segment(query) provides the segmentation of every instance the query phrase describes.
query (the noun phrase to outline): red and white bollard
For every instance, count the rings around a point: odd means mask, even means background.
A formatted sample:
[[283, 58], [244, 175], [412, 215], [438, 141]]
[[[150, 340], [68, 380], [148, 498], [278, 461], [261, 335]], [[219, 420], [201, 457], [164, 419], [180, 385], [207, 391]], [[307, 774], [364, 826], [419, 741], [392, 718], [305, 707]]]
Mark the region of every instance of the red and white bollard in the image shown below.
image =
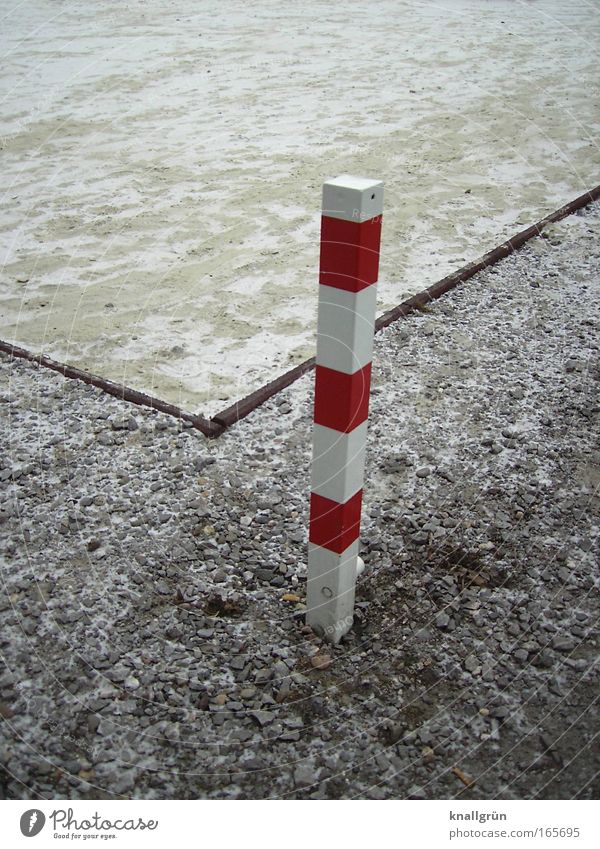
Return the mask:
[[344, 176], [323, 183], [323, 191], [313, 443], [306, 622], [331, 642], [338, 642], [352, 625], [356, 577], [362, 562], [358, 556], [359, 535], [376, 300], [383, 201], [383, 182]]

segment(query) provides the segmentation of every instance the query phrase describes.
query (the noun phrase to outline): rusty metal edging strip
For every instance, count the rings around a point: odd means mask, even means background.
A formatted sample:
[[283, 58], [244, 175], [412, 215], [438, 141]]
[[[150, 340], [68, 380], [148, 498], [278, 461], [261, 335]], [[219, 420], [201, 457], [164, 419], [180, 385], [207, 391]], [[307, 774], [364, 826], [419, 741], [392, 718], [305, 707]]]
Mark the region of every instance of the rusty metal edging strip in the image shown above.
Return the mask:
[[[469, 279], [482, 270], [494, 264], [512, 253], [533, 237], [539, 235], [545, 226], [558, 221], [600, 197], [600, 184], [514, 236], [477, 260], [461, 268], [383, 314], [376, 320], [375, 329], [376, 333], [398, 320], [421, 308]], [[288, 386], [314, 367], [315, 361], [313, 357], [250, 394], [213, 417], [212, 421], [220, 425], [225, 429], [239, 421], [275, 394]]]
[[[133, 389], [39, 354], [35, 354], [17, 346], [0, 340], [0, 350], [12, 356], [30, 361], [55, 371], [70, 379], [77, 379], [101, 389], [111, 395], [134, 404], [151, 408], [190, 423], [208, 438], [218, 437], [228, 428], [246, 416], [270, 398], [294, 382], [314, 367], [316, 358], [310, 358], [241, 399], [209, 419], [201, 415], [189, 413], [174, 405]], [[425, 306], [472, 277], [477, 273], [511, 254], [532, 238], [540, 235], [544, 227], [556, 222], [577, 211], [600, 197], [600, 185], [598, 185], [509, 239], [474, 262], [470, 263], [449, 275], [380, 316], [375, 323], [375, 332], [379, 332], [394, 322]]]
[[201, 416], [186, 412], [176, 406], [146, 394], [69, 365], [58, 362], [44, 355], [35, 354], [17, 346], [0, 340], [0, 350], [14, 357], [23, 359], [33, 362], [57, 372], [70, 379], [76, 379], [99, 388], [109, 394], [121, 399], [141, 406], [145, 406], [189, 422], [207, 437], [219, 436], [223, 429], [220, 425]]
[[226, 429], [247, 415], [274, 395], [294, 382], [314, 367], [316, 357], [312, 357], [255, 391], [214, 416], [211, 420]]
[[400, 318], [426, 305], [472, 277], [477, 273], [511, 254], [532, 238], [541, 234], [543, 228], [575, 212], [600, 197], [600, 184], [524, 230], [519, 232], [509, 239], [477, 260], [461, 268], [379, 317], [376, 322], [376, 333]]

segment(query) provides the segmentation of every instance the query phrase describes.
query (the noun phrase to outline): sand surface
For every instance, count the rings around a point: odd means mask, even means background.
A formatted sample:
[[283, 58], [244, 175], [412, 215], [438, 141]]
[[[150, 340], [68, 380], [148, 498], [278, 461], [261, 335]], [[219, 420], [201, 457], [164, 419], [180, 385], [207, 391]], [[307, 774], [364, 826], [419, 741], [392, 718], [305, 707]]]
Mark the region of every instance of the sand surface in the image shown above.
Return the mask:
[[383, 311], [598, 183], [598, 52], [600, 17], [598, 4], [583, 1], [497, 2], [326, 2], [181, 2], [77, 3], [32, 1], [18, 5], [0, 0], [2, 207], [0, 215], [0, 337], [78, 365], [199, 412], [212, 413], [314, 353], [320, 193], [322, 180], [345, 172], [384, 179], [386, 191], [379, 311]]

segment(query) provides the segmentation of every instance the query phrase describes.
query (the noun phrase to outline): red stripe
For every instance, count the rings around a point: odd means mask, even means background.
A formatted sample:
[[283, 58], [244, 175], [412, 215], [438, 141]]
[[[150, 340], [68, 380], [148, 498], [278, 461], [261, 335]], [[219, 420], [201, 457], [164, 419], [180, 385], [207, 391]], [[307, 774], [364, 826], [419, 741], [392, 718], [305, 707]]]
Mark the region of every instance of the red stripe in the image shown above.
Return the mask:
[[321, 232], [320, 273], [319, 283], [352, 292], [358, 292], [377, 281], [378, 275], [382, 215], [360, 223], [334, 218], [322, 215]]
[[318, 365], [316, 367], [314, 415], [314, 422], [341, 432], [348, 433], [366, 420], [368, 416], [371, 373], [371, 362], [351, 375]]
[[310, 527], [309, 538], [311, 542], [340, 554], [353, 542], [358, 538], [360, 531], [360, 521], [362, 494], [362, 489], [344, 503], [340, 504], [311, 492]]

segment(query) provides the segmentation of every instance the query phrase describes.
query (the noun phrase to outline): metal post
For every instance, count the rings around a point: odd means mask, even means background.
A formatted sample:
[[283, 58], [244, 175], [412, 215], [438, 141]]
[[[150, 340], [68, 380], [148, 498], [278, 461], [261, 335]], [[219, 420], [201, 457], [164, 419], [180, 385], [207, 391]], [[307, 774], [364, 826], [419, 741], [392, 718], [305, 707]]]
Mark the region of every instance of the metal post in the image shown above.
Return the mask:
[[383, 201], [383, 182], [343, 175], [324, 183], [323, 190], [312, 467], [306, 623], [331, 642], [337, 643], [352, 625], [356, 576], [359, 566], [358, 550], [374, 327]]

